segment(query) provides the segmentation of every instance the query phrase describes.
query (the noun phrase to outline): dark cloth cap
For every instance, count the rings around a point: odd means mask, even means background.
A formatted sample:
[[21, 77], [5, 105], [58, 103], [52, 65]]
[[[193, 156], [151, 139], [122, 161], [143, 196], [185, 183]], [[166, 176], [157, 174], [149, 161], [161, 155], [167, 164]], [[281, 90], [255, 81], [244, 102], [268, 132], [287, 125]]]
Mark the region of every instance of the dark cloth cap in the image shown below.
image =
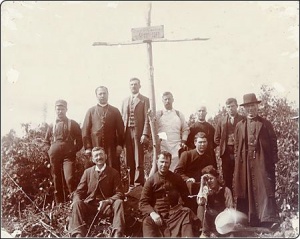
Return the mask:
[[55, 106], [63, 106], [67, 108], [67, 102], [65, 100], [59, 99], [61, 100], [57, 100], [55, 103]]
[[253, 93], [248, 93], [250, 94], [245, 94], [243, 97], [243, 99], [244, 103], [242, 104], [240, 104], [240, 106], [244, 106], [248, 104], [257, 103], [257, 104], [261, 102], [262, 101], [258, 101], [255, 94]]

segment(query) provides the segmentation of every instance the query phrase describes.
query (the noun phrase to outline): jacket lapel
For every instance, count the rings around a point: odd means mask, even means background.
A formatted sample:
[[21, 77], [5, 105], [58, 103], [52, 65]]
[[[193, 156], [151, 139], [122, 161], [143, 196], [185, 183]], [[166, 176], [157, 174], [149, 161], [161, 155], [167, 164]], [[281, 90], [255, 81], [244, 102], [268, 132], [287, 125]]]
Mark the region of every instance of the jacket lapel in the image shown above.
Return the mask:
[[134, 100], [133, 108], [135, 109], [136, 106], [142, 99], [141, 95], [139, 94]]
[[256, 123], [256, 139], [257, 139], [263, 124], [260, 117], [258, 117], [258, 119]]

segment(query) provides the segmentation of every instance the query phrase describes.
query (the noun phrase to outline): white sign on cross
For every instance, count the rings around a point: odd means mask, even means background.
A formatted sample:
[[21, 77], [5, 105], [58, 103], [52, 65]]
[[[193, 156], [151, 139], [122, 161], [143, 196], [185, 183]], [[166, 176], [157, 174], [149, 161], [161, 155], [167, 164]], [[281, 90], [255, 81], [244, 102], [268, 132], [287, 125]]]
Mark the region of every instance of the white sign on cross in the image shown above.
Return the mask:
[[94, 42], [92, 46], [113, 46], [128, 45], [147, 44], [148, 56], [149, 67], [150, 93], [150, 98], [149, 96], [150, 104], [150, 110], [149, 114], [150, 122], [151, 133], [153, 141], [153, 154], [152, 167], [149, 176], [151, 176], [156, 170], [156, 163], [157, 155], [159, 151], [159, 146], [160, 140], [158, 139], [156, 122], [154, 117], [156, 110], [155, 102], [154, 79], [154, 73], [152, 51], [152, 42], [170, 42], [193, 41], [198, 41], [209, 40], [209, 38], [201, 38], [183, 39], [179, 39], [169, 40], [164, 38], [164, 25], [158, 26], [151, 26], [151, 14], [152, 4], [153, 3], [149, 2], [149, 6], [147, 22], [147, 27], [136, 28], [132, 28], [132, 42]]

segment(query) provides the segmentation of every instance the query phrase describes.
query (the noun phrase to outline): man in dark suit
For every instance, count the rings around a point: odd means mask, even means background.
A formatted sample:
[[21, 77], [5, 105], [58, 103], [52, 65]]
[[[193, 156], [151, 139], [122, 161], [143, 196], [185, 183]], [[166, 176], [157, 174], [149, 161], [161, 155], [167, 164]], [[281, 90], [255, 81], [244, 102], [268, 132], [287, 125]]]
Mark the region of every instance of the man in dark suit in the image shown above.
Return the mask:
[[189, 200], [188, 197], [188, 190], [186, 184], [179, 175], [172, 172], [169, 169], [171, 163], [172, 155], [166, 151], [161, 151], [156, 162], [157, 164], [158, 171], [147, 180], [143, 189], [139, 204], [140, 211], [145, 215], [143, 222], [143, 237], [194, 237], [193, 224], [198, 221], [196, 215], [187, 207], [183, 207], [179, 202], [179, 196], [186, 205]]
[[244, 103], [240, 105], [244, 107], [248, 118], [242, 120], [236, 125], [235, 134], [234, 152], [235, 158], [235, 166], [233, 182], [233, 191], [237, 206], [237, 210], [244, 212], [248, 216], [248, 220], [251, 226], [260, 226], [264, 227], [275, 228], [279, 226], [279, 220], [275, 197], [275, 164], [278, 160], [277, 138], [272, 125], [269, 121], [263, 118], [258, 115], [258, 104], [262, 101], [258, 101], [255, 94], [252, 93], [244, 95], [243, 99]]
[[[200, 132], [195, 135], [194, 142], [196, 148], [188, 151], [184, 151], [181, 155], [180, 159], [176, 167], [174, 172], [180, 175], [186, 183], [189, 190], [190, 195], [195, 195], [199, 192], [200, 186], [200, 182], [202, 174], [202, 169], [207, 166], [211, 164], [214, 168], [218, 168], [216, 162], [212, 157], [210, 153], [207, 148], [208, 145], [206, 133]], [[197, 214], [197, 204], [195, 199], [190, 206], [191, 209]]]
[[91, 155], [91, 151], [93, 147], [103, 147], [108, 157], [107, 164], [115, 169], [120, 172], [120, 163], [119, 156], [122, 150], [124, 137], [124, 130], [123, 121], [119, 110], [115, 107], [109, 104], [108, 103], [108, 89], [104, 86], [100, 86], [95, 89], [95, 93], [98, 100], [98, 104], [90, 108], [87, 112], [83, 124], [82, 129], [83, 145], [86, 153], [89, 157]]
[[139, 78], [131, 78], [130, 81], [130, 88], [132, 95], [126, 98], [123, 102], [121, 111], [125, 127], [125, 141], [126, 157], [127, 165], [130, 169], [130, 177], [129, 182], [130, 186], [129, 191], [133, 189], [135, 186], [144, 185], [144, 151], [143, 146], [148, 144], [149, 138], [150, 129], [148, 116], [149, 102], [148, 98], [139, 93], [141, 86]]
[[206, 106], [202, 105], [200, 105], [197, 109], [196, 114], [195, 112], [196, 121], [190, 127], [190, 132], [187, 139], [186, 145], [187, 145], [189, 149], [193, 149], [195, 148], [194, 139], [195, 135], [199, 132], [204, 132], [206, 135], [208, 144], [207, 149], [215, 161], [216, 159], [214, 148], [215, 149], [217, 145], [214, 143], [214, 139], [215, 129], [211, 124], [206, 121], [207, 110]]
[[237, 113], [238, 106], [237, 102], [235, 98], [228, 98], [226, 101], [226, 105], [227, 115], [219, 119], [216, 129], [214, 137], [214, 142], [219, 146], [220, 156], [222, 163], [222, 168], [223, 178], [227, 187], [232, 191], [232, 183], [234, 168], [234, 131], [237, 123], [245, 118]]
[[119, 173], [113, 168], [106, 164], [107, 156], [103, 148], [95, 147], [92, 151], [92, 160], [96, 165], [85, 170], [80, 182], [73, 196], [72, 211], [69, 226], [69, 230], [72, 237], [83, 237], [87, 236], [87, 230], [88, 224], [90, 224], [95, 216], [104, 217], [109, 216], [113, 213], [113, 225], [112, 236], [117, 237], [122, 237], [123, 235], [125, 223], [123, 203], [124, 193], [123, 195], [120, 177]]

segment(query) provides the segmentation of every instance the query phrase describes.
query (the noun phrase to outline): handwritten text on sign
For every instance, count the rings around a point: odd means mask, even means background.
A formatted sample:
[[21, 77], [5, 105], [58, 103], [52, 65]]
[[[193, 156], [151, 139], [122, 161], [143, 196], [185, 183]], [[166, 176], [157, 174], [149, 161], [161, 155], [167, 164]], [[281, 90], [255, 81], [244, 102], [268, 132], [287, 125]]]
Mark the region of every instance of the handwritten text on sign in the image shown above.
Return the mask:
[[159, 38], [163, 38], [164, 36], [164, 26], [162, 25], [158, 26], [154, 26], [139, 28], [133, 28], [131, 29], [132, 33], [132, 39], [133, 41], [140, 40], [149, 40]]

